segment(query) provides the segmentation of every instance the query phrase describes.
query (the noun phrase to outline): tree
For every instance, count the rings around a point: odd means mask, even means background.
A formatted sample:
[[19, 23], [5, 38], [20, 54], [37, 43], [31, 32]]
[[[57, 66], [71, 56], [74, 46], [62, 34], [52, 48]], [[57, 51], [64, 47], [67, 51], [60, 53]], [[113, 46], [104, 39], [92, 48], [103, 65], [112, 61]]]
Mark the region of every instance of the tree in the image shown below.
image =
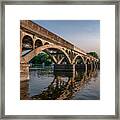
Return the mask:
[[46, 66], [48, 66], [52, 64], [52, 62], [48, 54], [44, 52], [43, 52], [39, 54], [33, 58], [30, 62], [31, 63], [36, 64], [40, 64], [45, 63]]
[[99, 58], [96, 52], [91, 52], [87, 53], [87, 54], [92, 56], [98, 59], [99, 59]]

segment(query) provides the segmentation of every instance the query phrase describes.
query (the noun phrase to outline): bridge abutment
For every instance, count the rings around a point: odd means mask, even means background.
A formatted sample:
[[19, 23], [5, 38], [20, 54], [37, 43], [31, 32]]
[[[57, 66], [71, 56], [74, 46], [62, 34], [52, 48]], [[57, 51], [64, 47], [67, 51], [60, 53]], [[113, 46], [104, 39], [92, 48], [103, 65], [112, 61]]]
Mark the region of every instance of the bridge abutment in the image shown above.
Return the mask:
[[25, 63], [21, 63], [20, 66], [20, 81], [25, 81], [29, 80], [29, 67], [30, 65]]

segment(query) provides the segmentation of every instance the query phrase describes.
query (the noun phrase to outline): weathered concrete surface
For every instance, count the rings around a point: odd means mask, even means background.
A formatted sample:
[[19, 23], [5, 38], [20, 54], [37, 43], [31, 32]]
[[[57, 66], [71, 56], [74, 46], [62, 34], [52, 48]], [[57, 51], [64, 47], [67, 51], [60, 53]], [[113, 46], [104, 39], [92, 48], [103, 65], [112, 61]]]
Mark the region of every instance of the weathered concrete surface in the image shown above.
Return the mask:
[[21, 62], [20, 67], [20, 80], [23, 81], [29, 80], [29, 66], [31, 65], [27, 64], [22, 63], [24, 64], [22, 64]]

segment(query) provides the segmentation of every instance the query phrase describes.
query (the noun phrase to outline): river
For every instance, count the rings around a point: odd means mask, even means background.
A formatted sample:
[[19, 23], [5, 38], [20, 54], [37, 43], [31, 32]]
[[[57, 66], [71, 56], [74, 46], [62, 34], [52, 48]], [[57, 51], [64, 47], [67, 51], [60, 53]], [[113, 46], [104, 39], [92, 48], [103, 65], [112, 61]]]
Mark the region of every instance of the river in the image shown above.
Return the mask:
[[50, 67], [42, 69], [36, 68], [30, 68], [30, 80], [25, 82], [21, 82], [20, 84], [21, 88], [21, 92], [20, 99], [23, 100], [29, 99], [32, 100], [99, 100], [100, 98], [100, 74], [99, 70], [91, 70], [85, 71], [81, 70], [77, 70], [74, 72], [68, 72], [63, 70], [61, 71], [52, 71]]

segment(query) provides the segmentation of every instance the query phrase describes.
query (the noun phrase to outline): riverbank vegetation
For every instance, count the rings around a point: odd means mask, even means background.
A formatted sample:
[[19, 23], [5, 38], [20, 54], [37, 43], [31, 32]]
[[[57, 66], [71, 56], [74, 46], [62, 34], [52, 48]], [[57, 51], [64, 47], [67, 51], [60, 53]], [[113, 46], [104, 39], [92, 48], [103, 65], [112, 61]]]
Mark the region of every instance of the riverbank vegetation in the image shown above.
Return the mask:
[[44, 64], [46, 66], [50, 66], [52, 63], [52, 61], [50, 57], [47, 53], [43, 52], [41, 52], [41, 53], [34, 57], [30, 62], [30, 63], [35, 64]]

